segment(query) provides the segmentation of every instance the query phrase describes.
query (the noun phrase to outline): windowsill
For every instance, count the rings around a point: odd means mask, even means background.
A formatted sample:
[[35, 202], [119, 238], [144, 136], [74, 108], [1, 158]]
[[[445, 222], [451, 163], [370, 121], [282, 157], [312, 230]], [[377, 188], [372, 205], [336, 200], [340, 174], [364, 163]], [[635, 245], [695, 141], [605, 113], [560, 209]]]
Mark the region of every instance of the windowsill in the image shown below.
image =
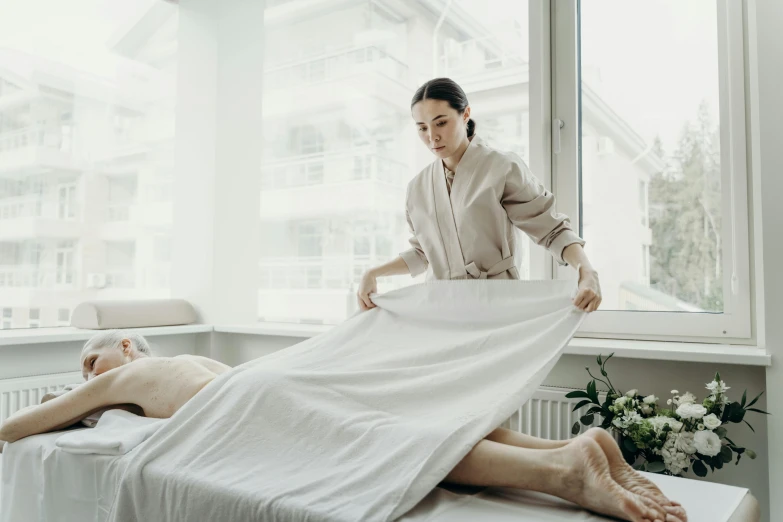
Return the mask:
[[[585, 338], [573, 338], [564, 351], [565, 354], [595, 356], [600, 354], [605, 356], [611, 353], [616, 357], [637, 359], [746, 365], [759, 366], [771, 366], [771, 355], [763, 348], [752, 346], [662, 341], [645, 341]], [[251, 325], [218, 325], [214, 327], [214, 332], [253, 335], [290, 337], [303, 339], [313, 337], [332, 328], [332, 325], [311, 325], [291, 323], [263, 323]]]
[[[72, 327], [56, 327], [52, 328], [35, 328], [4, 330], [0, 332], [0, 347], [12, 345], [35, 344], [58, 342], [85, 341], [102, 330], [81, 329]], [[128, 329], [145, 336], [157, 336], [202, 333], [208, 333], [213, 331], [213, 326], [202, 324], [189, 325], [150, 327]]]
[[[765, 349], [754, 346], [658, 341], [643, 341], [587, 338], [573, 338], [566, 348], [564, 354], [593, 356], [614, 353], [616, 357], [651, 360], [766, 366], [771, 366], [771, 356]], [[181, 335], [213, 332], [265, 336], [290, 337], [300, 339], [310, 338], [331, 329], [334, 325], [313, 325], [290, 323], [263, 323], [250, 325], [221, 325], [215, 326], [203, 324], [140, 328], [131, 330], [145, 336]], [[85, 341], [101, 330], [92, 330], [69, 327], [53, 328], [21, 329], [0, 331], [0, 346], [76, 341]]]

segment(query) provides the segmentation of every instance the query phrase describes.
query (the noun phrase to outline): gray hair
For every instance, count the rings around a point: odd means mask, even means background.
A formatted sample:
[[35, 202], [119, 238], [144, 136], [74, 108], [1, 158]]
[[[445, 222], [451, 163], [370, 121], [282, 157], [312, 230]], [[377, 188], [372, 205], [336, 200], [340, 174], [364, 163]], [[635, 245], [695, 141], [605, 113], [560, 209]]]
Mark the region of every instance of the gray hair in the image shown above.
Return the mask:
[[108, 330], [95, 335], [86, 342], [82, 350], [82, 354], [93, 348], [103, 349], [108, 348], [120, 348], [123, 340], [129, 338], [135, 350], [148, 356], [152, 356], [150, 346], [144, 337], [138, 334], [123, 330]]

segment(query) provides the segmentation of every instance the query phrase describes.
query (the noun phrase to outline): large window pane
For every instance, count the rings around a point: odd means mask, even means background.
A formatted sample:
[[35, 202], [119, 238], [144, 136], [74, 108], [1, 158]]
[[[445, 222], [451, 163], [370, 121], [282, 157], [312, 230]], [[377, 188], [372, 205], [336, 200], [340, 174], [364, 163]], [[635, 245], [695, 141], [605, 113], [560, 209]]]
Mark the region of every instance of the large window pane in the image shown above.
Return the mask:
[[[269, 3], [265, 14], [266, 50], [264, 106], [264, 163], [262, 167], [259, 320], [336, 323], [356, 311], [355, 288], [366, 269], [389, 261], [409, 247], [404, 205], [406, 184], [434, 158], [418, 140], [410, 112], [410, 100], [416, 88], [425, 81], [438, 76], [452, 77], [467, 92], [478, 133], [495, 147], [513, 151], [529, 161], [528, 2], [491, 0], [487, 2], [416, 0], [400, 3], [367, 0], [328, 10], [300, 9], [304, 2], [279, 0]], [[517, 254], [521, 276], [529, 277], [530, 243], [520, 235]], [[403, 275], [379, 280], [380, 292], [421, 281]]]
[[716, 0], [580, 0], [581, 61], [581, 201], [583, 236], [587, 241], [586, 250], [600, 274], [604, 298], [602, 309], [692, 312], [724, 312], [721, 223], [723, 218], [721, 175], [720, 135], [718, 28]]
[[162, 1], [138, 0], [117, 3], [111, 0], [7, 0], [0, 15], [0, 308], [3, 312], [1, 328], [64, 326], [73, 308], [83, 300], [169, 296], [169, 259], [157, 253], [166, 249], [171, 225], [171, 186], [173, 157], [177, 8]]

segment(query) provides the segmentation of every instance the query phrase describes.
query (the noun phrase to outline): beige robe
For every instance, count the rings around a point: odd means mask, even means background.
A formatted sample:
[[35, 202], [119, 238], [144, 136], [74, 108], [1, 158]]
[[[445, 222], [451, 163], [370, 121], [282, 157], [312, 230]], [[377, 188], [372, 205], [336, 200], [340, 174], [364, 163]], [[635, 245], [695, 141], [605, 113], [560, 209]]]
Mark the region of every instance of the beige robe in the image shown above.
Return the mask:
[[480, 137], [474, 136], [457, 167], [450, 193], [448, 189], [443, 162], [438, 159], [419, 173], [408, 185], [406, 200], [406, 216], [412, 235], [410, 239], [411, 248], [400, 254], [414, 277], [431, 268], [428, 279], [450, 279], [483, 278], [519, 279], [514, 259], [514, 227], [521, 229], [538, 244], [548, 249], [560, 265], [567, 265], [561, 255], [566, 246], [576, 243], [584, 245], [584, 241], [571, 229], [568, 217], [555, 212], [555, 198], [535, 177], [518, 155], [495, 150], [487, 146]]

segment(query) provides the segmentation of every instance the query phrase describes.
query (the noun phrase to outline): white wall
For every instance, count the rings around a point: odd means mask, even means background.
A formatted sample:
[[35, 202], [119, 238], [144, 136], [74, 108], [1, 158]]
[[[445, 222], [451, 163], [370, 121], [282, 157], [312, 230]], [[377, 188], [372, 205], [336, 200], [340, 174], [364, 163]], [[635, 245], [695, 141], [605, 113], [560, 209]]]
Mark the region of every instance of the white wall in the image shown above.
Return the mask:
[[[751, 159], [754, 169], [751, 196], [756, 205], [754, 216], [754, 239], [757, 247], [756, 268], [757, 286], [756, 312], [759, 323], [758, 334], [759, 344], [765, 345], [772, 354], [772, 367], [767, 369], [766, 376], [768, 400], [772, 405], [768, 429], [770, 469], [769, 478], [770, 491], [777, 493], [783, 491], [783, 447], [779, 444], [783, 437], [783, 409], [779, 406], [783, 400], [783, 368], [780, 363], [780, 355], [783, 351], [783, 282], [783, 246], [781, 242], [783, 222], [783, 206], [780, 201], [783, 190], [783, 149], [780, 145], [783, 134], [783, 99], [780, 86], [783, 82], [783, 47], [780, 42], [780, 28], [783, 23], [783, 3], [778, 0], [750, 0], [748, 23], [755, 38], [750, 38], [749, 61], [750, 70], [748, 91], [750, 100]], [[771, 497], [770, 520], [783, 520], [783, 496], [778, 494]]]

